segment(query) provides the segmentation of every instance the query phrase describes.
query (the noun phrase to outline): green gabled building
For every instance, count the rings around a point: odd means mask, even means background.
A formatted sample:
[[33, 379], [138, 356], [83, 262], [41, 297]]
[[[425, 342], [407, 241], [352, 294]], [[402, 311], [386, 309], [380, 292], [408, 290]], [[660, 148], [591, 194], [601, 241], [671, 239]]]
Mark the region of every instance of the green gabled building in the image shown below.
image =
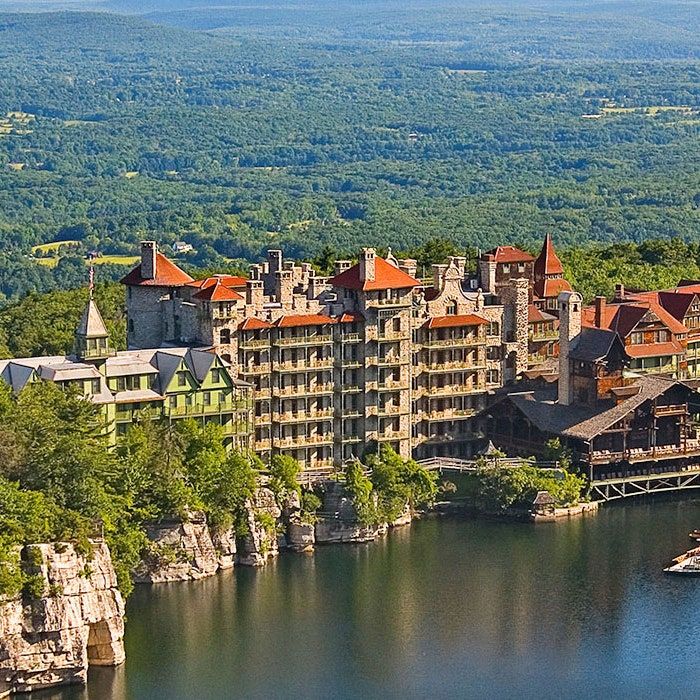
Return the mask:
[[173, 421], [191, 418], [203, 424], [213, 422], [223, 426], [226, 446], [247, 451], [253, 447], [252, 386], [232, 377], [227, 363], [212, 350], [182, 347], [149, 349], [117, 352], [112, 349], [107, 329], [97, 306], [91, 297], [76, 331], [73, 355], [0, 360], [0, 376], [16, 393], [34, 381], [51, 381], [64, 388], [74, 387], [87, 399], [99, 406], [105, 419], [105, 428], [111, 444], [115, 444], [139, 414], [147, 410], [152, 416], [163, 417]]

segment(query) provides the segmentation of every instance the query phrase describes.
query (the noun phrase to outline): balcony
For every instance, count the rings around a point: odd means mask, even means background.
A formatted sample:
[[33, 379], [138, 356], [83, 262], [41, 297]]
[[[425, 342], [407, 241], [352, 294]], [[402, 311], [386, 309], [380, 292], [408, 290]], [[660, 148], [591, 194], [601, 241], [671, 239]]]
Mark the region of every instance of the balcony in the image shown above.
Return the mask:
[[270, 363], [261, 363], [254, 365], [240, 365], [240, 373], [244, 375], [257, 375], [269, 373], [271, 369]]
[[254, 441], [254, 447], [255, 451], [260, 451], [267, 450], [271, 449], [271, 438], [265, 438]]
[[409, 430], [399, 430], [397, 431], [386, 431], [382, 433], [377, 433], [375, 438], [379, 441], [387, 440], [408, 439], [409, 437]]
[[687, 412], [687, 408], [685, 404], [675, 405], [656, 406], [653, 412], [657, 417], [679, 415], [685, 415]]
[[376, 357], [376, 363], [380, 366], [392, 366], [409, 364], [410, 360], [410, 357], [390, 356], [385, 357]]
[[559, 336], [559, 332], [556, 330], [549, 331], [534, 333], [529, 333], [529, 340], [535, 342], [557, 340]]
[[360, 339], [360, 334], [356, 332], [352, 333], [344, 333], [340, 334], [339, 338], [341, 342], [358, 342]]
[[273, 388], [273, 394], [280, 397], [293, 396], [313, 395], [333, 393], [334, 389], [333, 384], [316, 385], [304, 385]]
[[680, 458], [700, 455], [700, 440], [687, 440], [685, 444], [657, 446], [649, 449], [639, 448], [631, 448], [624, 452], [603, 450], [591, 452], [590, 463], [596, 465], [604, 465], [622, 461], [626, 461], [631, 464], [653, 460]]
[[293, 437], [273, 438], [274, 446], [280, 448], [300, 448], [312, 445], [333, 444], [333, 433], [329, 431], [325, 434], [304, 435]]
[[480, 360], [477, 358], [473, 360], [453, 361], [426, 363], [423, 365], [423, 369], [428, 372], [443, 372], [451, 370], [468, 371], [477, 371], [486, 369], [485, 359]]
[[410, 336], [408, 331], [385, 331], [387, 332], [377, 334], [377, 341], [379, 342], [398, 341], [409, 340]]
[[469, 418], [476, 414], [476, 410], [471, 408], [467, 409], [454, 409], [450, 408], [442, 411], [432, 411], [423, 413], [423, 417], [429, 421], [438, 421], [458, 419]]
[[332, 369], [334, 364], [333, 358], [325, 358], [321, 359], [303, 360], [279, 362], [274, 365], [274, 370], [280, 372], [295, 372], [319, 369]]
[[402, 411], [401, 406], [388, 405], [376, 407], [376, 415], [383, 417], [398, 415], [403, 412], [407, 414], [408, 410]]
[[464, 347], [478, 346], [484, 344], [486, 341], [485, 337], [471, 336], [460, 338], [459, 337], [446, 339], [431, 339], [423, 343], [423, 347], [430, 349], [435, 348]]
[[245, 339], [241, 338], [238, 343], [239, 349], [243, 350], [250, 349], [265, 348], [270, 346], [270, 339]]
[[254, 397], [257, 401], [257, 399], [269, 399], [271, 396], [271, 387], [263, 387], [259, 389], [254, 389]]
[[275, 342], [276, 344], [281, 346], [298, 345], [315, 345], [333, 343], [333, 338], [331, 334], [318, 334], [318, 335], [283, 337], [277, 338]]
[[253, 419], [255, 424], [269, 424], [271, 421], [271, 413], [263, 413], [259, 415], [255, 415]]
[[378, 389], [382, 391], [389, 391], [408, 390], [408, 381], [388, 381], [378, 383]]
[[481, 393], [487, 390], [484, 384], [469, 384], [465, 385], [448, 385], [440, 387], [429, 387], [425, 388], [424, 396], [432, 397], [435, 396], [448, 396]]
[[290, 412], [274, 413], [273, 418], [274, 422], [285, 423], [303, 422], [319, 420], [328, 420], [333, 418], [334, 414], [334, 408], [328, 408], [314, 411], [304, 411]]

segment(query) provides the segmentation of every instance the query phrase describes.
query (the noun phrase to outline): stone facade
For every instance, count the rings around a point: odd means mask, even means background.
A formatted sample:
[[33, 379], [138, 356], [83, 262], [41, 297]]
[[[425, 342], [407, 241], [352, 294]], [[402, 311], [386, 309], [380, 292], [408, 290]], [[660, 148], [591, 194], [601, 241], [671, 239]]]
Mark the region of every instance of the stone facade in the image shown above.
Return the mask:
[[95, 543], [92, 558], [83, 557], [68, 543], [30, 545], [23, 551], [23, 558], [33, 563], [27, 570], [43, 579], [45, 592], [42, 597], [29, 601], [20, 599], [0, 600], [0, 679], [15, 692], [25, 692], [60, 685], [86, 683], [88, 665], [116, 666], [124, 662], [123, 629], [124, 602], [116, 584], [116, 578], [109, 551], [104, 543]]

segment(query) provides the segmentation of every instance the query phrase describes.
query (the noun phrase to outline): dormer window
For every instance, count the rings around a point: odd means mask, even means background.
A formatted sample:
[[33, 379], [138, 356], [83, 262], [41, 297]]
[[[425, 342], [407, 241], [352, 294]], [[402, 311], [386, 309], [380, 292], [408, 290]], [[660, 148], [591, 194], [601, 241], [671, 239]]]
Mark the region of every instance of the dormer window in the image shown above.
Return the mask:
[[452, 301], [448, 303], [446, 310], [446, 314], [449, 315], [457, 315], [457, 303], [456, 301]]

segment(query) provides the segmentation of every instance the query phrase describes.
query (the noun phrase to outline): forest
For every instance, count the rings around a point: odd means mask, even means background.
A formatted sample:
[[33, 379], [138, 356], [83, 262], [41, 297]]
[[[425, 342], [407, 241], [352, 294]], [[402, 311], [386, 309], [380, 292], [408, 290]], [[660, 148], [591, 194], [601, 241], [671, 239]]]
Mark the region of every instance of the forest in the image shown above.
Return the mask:
[[[151, 236], [164, 245], [181, 239], [195, 246], [195, 266], [220, 267], [255, 258], [272, 245], [297, 258], [315, 257], [327, 246], [346, 255], [366, 244], [409, 250], [436, 236], [475, 250], [506, 242], [533, 248], [549, 228], [560, 250], [659, 239], [700, 240], [700, 31], [700, 7], [684, 2], [610, 2], [584, 8], [570, 0], [484, 4], [388, 0], [344, 1], [315, 0], [299, 5], [229, 2], [215, 10], [203, 2], [56, 2], [40, 6], [120, 12], [0, 13], [0, 303], [12, 303], [29, 293], [76, 287], [86, 274], [81, 256], [67, 256], [55, 267], [37, 264], [31, 246], [71, 239], [107, 255], [134, 255], [138, 239]], [[102, 265], [101, 279], [117, 280], [124, 268]], [[34, 9], [34, 2], [0, 2], [0, 9]]]

